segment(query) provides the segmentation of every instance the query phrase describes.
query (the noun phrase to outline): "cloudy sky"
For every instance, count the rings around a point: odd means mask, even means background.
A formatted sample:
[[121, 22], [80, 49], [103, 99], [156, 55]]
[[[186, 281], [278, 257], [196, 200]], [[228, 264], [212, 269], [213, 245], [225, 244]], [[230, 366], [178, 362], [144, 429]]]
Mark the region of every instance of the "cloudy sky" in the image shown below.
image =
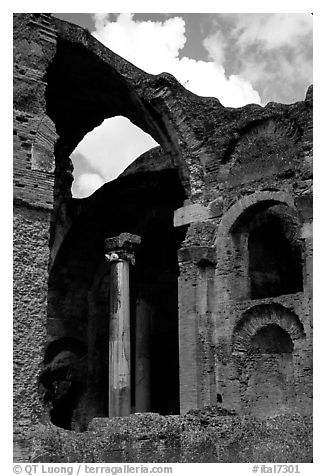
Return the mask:
[[[305, 13], [212, 13], [157, 13], [115, 14], [101, 13], [89, 14], [66, 13], [53, 15], [85, 27], [103, 44], [150, 74], [158, 74], [164, 71], [171, 73], [189, 90], [201, 96], [216, 96], [224, 106], [239, 107], [249, 103], [256, 103], [264, 105], [270, 101], [289, 103], [304, 99], [307, 87], [312, 83], [312, 15]], [[105, 120], [103, 124], [85, 136], [71, 157], [75, 165], [73, 193], [76, 197], [88, 196], [106, 182], [114, 179], [139, 155], [157, 144], [153, 139], [123, 117]]]

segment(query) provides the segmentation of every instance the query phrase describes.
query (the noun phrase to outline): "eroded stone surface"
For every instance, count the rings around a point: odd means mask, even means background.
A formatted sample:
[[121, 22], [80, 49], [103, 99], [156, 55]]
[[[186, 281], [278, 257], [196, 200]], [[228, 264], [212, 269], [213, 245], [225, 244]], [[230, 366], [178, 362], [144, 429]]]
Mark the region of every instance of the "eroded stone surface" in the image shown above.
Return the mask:
[[162, 416], [152, 413], [136, 414], [127, 418], [101, 419], [94, 419], [85, 433], [68, 432], [53, 426], [41, 426], [36, 429], [34, 436], [34, 448], [31, 461], [38, 462], [69, 462], [112, 463], [132, 462], [145, 463], [200, 463], [243, 462], [308, 462], [312, 462], [312, 422], [310, 418], [294, 415], [258, 420], [248, 417], [238, 417], [223, 411], [218, 407], [210, 407], [182, 416]]

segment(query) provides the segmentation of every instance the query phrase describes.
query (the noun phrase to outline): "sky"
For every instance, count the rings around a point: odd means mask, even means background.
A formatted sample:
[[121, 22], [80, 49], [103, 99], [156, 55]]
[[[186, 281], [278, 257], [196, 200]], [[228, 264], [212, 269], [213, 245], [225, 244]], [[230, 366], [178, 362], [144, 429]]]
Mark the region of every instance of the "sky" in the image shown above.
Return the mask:
[[[239, 107], [249, 103], [266, 104], [271, 101], [286, 103], [292, 103], [304, 99], [308, 87], [312, 82], [312, 30], [313, 16], [308, 13], [120, 13], [61, 13], [54, 16], [88, 28], [95, 38], [113, 51], [147, 72], [153, 74], [168, 72], [175, 76], [181, 84], [197, 95], [217, 97], [224, 106]], [[87, 197], [105, 183], [114, 179], [134, 160], [142, 153], [157, 145], [155, 141], [125, 118], [118, 117], [104, 121], [102, 125], [87, 134], [71, 156], [74, 166], [73, 197]]]

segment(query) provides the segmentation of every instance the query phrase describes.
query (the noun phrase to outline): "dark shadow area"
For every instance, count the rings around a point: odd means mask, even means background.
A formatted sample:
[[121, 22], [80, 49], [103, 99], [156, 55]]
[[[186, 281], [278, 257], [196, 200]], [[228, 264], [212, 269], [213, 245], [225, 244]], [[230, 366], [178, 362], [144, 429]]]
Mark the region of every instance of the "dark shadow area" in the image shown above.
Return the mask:
[[299, 264], [293, 255], [293, 253], [291, 245], [275, 222], [264, 224], [250, 233], [248, 244], [249, 252], [249, 271], [251, 286], [251, 299], [257, 299], [298, 292], [302, 290], [302, 273]]
[[143, 237], [136, 265], [135, 272], [138, 291], [137, 296], [146, 302], [146, 312], [150, 314], [148, 335], [149, 339], [147, 352], [149, 357], [150, 371], [149, 379], [150, 395], [150, 411], [166, 414], [179, 414], [179, 361], [178, 338], [178, 278], [179, 272], [177, 258], [177, 252], [185, 236], [185, 229], [173, 227], [170, 212], [167, 210], [162, 212], [156, 220], [149, 223]]
[[266, 354], [270, 354], [293, 353], [293, 343], [291, 338], [288, 333], [279, 326], [274, 324], [270, 324], [258, 330], [255, 335], [251, 339], [253, 347], [256, 348], [259, 353]]
[[[153, 411], [163, 414], [179, 414], [178, 300], [178, 270], [177, 252], [186, 234], [185, 227], [173, 228], [173, 212], [183, 204], [185, 193], [176, 169], [156, 172], [145, 172], [119, 178], [105, 185], [87, 199], [72, 199], [68, 207], [73, 217], [77, 208], [80, 214], [72, 221], [69, 215], [67, 219], [73, 223], [63, 241], [52, 267], [49, 282], [48, 309], [48, 334], [50, 339], [87, 339], [87, 357], [84, 367], [82, 396], [78, 397], [79, 388], [75, 385], [68, 387], [62, 384], [62, 396], [52, 414], [52, 421], [59, 426], [69, 427], [64, 421], [71, 419], [74, 429], [83, 430], [92, 418], [108, 416], [108, 358], [110, 279], [109, 266], [105, 262], [104, 240], [124, 232], [135, 234], [141, 237], [141, 244], [136, 252], [135, 265], [130, 265], [131, 331], [131, 397], [132, 411], [138, 411], [139, 404], [136, 400], [136, 371], [139, 367], [136, 357], [136, 347], [142, 345], [149, 362], [146, 374], [148, 392], [146, 405], [143, 411]], [[146, 342], [139, 344], [136, 338], [137, 327], [145, 319], [148, 324]], [[66, 415], [63, 422], [59, 414]]]
[[[44, 400], [49, 407], [50, 418], [52, 423], [65, 429], [76, 429], [75, 424], [78, 419], [79, 406], [80, 400], [85, 389], [84, 382], [85, 377], [86, 347], [83, 343], [71, 338], [63, 338], [51, 343], [46, 350], [45, 361], [45, 366], [40, 378], [40, 388], [44, 396]], [[80, 429], [78, 422], [76, 427]]]

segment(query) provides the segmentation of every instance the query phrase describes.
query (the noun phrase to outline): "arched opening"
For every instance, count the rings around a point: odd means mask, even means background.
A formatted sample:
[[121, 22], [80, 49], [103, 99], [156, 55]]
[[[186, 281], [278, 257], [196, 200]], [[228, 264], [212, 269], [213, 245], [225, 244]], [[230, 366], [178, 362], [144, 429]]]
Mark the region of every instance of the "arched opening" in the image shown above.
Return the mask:
[[[108, 50], [91, 36], [87, 36], [84, 41], [69, 41], [69, 34], [65, 37], [66, 32], [61, 32], [65, 39], [58, 38], [56, 52], [44, 78], [47, 84], [46, 91], [46, 105], [47, 113], [54, 123], [59, 138], [55, 148], [56, 165], [55, 170], [54, 209], [54, 217], [62, 204], [71, 198], [71, 187], [73, 179], [70, 156], [86, 135], [102, 124], [105, 120], [121, 116], [129, 121], [151, 137], [156, 143], [161, 145], [166, 153], [179, 163], [179, 174], [183, 182], [188, 185], [188, 174], [185, 164], [181, 161], [179, 147], [172, 124], [151, 103], [147, 97], [149, 86], [144, 89], [139, 88], [139, 71], [127, 62]], [[142, 72], [144, 83], [146, 78], [150, 82], [151, 76]], [[114, 150], [112, 154], [108, 153], [107, 162], [114, 156]]]
[[254, 229], [249, 235], [248, 243], [249, 257], [249, 274], [251, 294], [251, 299], [258, 299], [286, 294], [294, 293], [302, 290], [302, 273], [296, 256], [295, 256], [290, 243], [283, 233], [279, 223], [273, 220]]
[[85, 136], [71, 155], [71, 158], [74, 168], [73, 172], [74, 180], [72, 184], [72, 196], [76, 198], [84, 198], [89, 196], [104, 184], [115, 179], [133, 162], [142, 154], [152, 148], [158, 145], [156, 141], [148, 134], [138, 127], [125, 117], [119, 116], [104, 120], [102, 124], [87, 134]]

